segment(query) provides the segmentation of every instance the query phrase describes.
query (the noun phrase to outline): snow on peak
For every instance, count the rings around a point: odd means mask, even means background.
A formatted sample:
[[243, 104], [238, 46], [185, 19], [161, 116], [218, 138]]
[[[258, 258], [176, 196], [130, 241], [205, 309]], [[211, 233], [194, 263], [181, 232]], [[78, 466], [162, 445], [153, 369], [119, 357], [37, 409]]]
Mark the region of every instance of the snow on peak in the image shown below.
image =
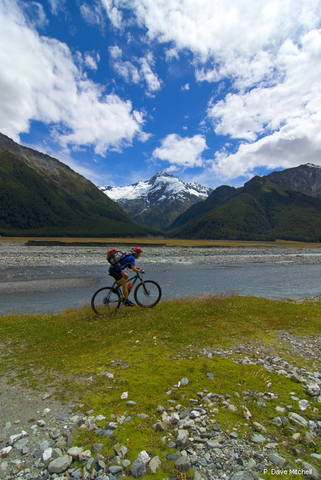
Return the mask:
[[185, 195], [189, 196], [193, 195], [205, 200], [212, 190], [207, 187], [193, 183], [187, 184], [174, 175], [170, 175], [165, 172], [158, 172], [148, 180], [144, 181], [140, 181], [132, 185], [116, 187], [98, 187], [114, 201], [120, 201], [137, 200], [148, 197], [150, 195], [157, 196], [157, 192], [159, 192], [159, 196], [158, 201], [166, 200], [170, 197], [174, 196], [184, 202]]

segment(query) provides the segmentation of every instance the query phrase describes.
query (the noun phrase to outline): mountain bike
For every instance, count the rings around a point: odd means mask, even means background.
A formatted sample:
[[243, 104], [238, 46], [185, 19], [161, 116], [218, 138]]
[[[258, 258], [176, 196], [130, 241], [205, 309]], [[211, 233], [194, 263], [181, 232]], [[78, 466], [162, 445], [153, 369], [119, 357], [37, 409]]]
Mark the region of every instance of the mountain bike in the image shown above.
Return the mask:
[[[143, 308], [152, 308], [160, 301], [162, 294], [161, 288], [155, 281], [142, 279], [140, 272], [137, 272], [134, 276], [128, 279], [128, 283], [131, 283], [129, 293], [134, 292], [134, 299], [139, 306]], [[116, 312], [123, 303], [125, 299], [123, 295], [121, 287], [118, 284], [116, 280], [111, 287], [103, 287], [95, 292], [91, 300], [91, 306], [94, 312], [98, 315], [114, 312]], [[134, 291], [134, 286], [137, 281], [140, 281], [136, 287]]]

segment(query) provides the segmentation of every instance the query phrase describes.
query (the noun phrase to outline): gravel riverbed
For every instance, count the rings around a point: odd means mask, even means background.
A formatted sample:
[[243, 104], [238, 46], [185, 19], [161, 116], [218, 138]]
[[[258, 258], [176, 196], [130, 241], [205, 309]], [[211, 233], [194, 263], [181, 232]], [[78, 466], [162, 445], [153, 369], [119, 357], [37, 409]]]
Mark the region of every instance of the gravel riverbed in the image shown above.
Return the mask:
[[[143, 253], [140, 258], [140, 263], [145, 265], [171, 264], [185, 264], [212, 265], [219, 264], [223, 265], [245, 263], [289, 262], [297, 264], [321, 264], [321, 248], [288, 248], [275, 246], [265, 247], [261, 246], [219, 247], [187, 247], [142, 245]], [[15, 267], [70, 266], [85, 266], [106, 265], [106, 255], [108, 250], [115, 247], [121, 250], [128, 251], [131, 247], [127, 244], [113, 244], [101, 246], [66, 246], [28, 246], [22, 242], [0, 242], [0, 265], [2, 269]]]

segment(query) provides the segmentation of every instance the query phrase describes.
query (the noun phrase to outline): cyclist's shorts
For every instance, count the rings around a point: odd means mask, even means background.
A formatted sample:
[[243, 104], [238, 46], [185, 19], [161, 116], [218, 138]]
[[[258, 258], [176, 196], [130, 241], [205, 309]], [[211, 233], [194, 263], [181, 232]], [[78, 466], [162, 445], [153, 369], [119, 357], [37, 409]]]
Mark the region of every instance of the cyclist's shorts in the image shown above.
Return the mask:
[[110, 275], [117, 281], [124, 277], [123, 276], [121, 271], [118, 267], [112, 266], [109, 269], [109, 275]]

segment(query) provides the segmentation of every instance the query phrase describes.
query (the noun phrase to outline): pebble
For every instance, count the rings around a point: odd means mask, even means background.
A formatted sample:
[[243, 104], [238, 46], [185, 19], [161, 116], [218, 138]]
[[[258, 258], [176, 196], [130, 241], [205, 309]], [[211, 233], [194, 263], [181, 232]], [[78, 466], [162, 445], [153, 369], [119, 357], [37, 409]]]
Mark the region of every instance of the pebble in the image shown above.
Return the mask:
[[[269, 371], [275, 371], [280, 375], [286, 375], [290, 380], [294, 371], [302, 386], [302, 395], [310, 394], [309, 400], [295, 395], [289, 391], [289, 398], [301, 413], [297, 413], [284, 409], [280, 417], [271, 418], [270, 422], [279, 426], [277, 442], [269, 436], [269, 421], [263, 424], [252, 420], [250, 409], [254, 401], [272, 402], [278, 408], [278, 396], [273, 391], [273, 384], [264, 392], [253, 392], [247, 389], [237, 396], [232, 392], [227, 392], [223, 395], [207, 390], [194, 392], [194, 396], [184, 404], [173, 401], [167, 409], [161, 405], [155, 406], [156, 423], [151, 428], [163, 431], [162, 443], [167, 446], [166, 460], [174, 463], [177, 470], [183, 473], [193, 470], [196, 480], [236, 480], [259, 479], [264, 472], [295, 468], [305, 469], [310, 478], [319, 479], [321, 454], [311, 453], [309, 463], [298, 457], [306, 444], [315, 444], [316, 439], [321, 437], [321, 418], [319, 414], [320, 396], [315, 396], [315, 390], [306, 389], [307, 385], [321, 378], [320, 372], [297, 367], [282, 359], [261, 351], [258, 360], [258, 350], [263, 349], [257, 345], [238, 346], [224, 350], [211, 348], [212, 358], [216, 355], [231, 358], [238, 363], [257, 364]], [[116, 480], [129, 475], [135, 478], [142, 478], [150, 472], [154, 475], [162, 466], [162, 460], [157, 456], [151, 457], [144, 449], [132, 462], [127, 458], [131, 451], [127, 446], [114, 442], [115, 457], [106, 456], [104, 443], [92, 441], [91, 450], [84, 451], [81, 446], [73, 445], [73, 433], [86, 427], [98, 440], [103, 432], [109, 431], [117, 437], [117, 430], [126, 424], [126, 413], [106, 425], [106, 430], [96, 426], [95, 421], [105, 420], [105, 416], [91, 411], [84, 414], [80, 411], [67, 411], [54, 418], [49, 416], [46, 426], [31, 425], [29, 430], [13, 434], [9, 431], [14, 427], [9, 419], [3, 419], [2, 434], [6, 439], [1, 450], [0, 480], [46, 480], [71, 479], [86, 480]], [[235, 428], [230, 431], [215, 421], [215, 412], [223, 409], [230, 410], [232, 396], [244, 402], [243, 413], [249, 435], [240, 435]], [[282, 428], [292, 430], [293, 448], [298, 446], [296, 459], [279, 451], [279, 446], [289, 440], [282, 440]], [[298, 339], [282, 332], [281, 337], [294, 344], [296, 350], [300, 341], [302, 354], [309, 355], [310, 349], [316, 346], [316, 338]], [[179, 388], [182, 393], [190, 381], [186, 377], [180, 381], [173, 393]], [[199, 353], [208, 359], [209, 349], [203, 349]], [[150, 417], [142, 413], [136, 416], [142, 419]], [[321, 336], [317, 343], [321, 346]]]

